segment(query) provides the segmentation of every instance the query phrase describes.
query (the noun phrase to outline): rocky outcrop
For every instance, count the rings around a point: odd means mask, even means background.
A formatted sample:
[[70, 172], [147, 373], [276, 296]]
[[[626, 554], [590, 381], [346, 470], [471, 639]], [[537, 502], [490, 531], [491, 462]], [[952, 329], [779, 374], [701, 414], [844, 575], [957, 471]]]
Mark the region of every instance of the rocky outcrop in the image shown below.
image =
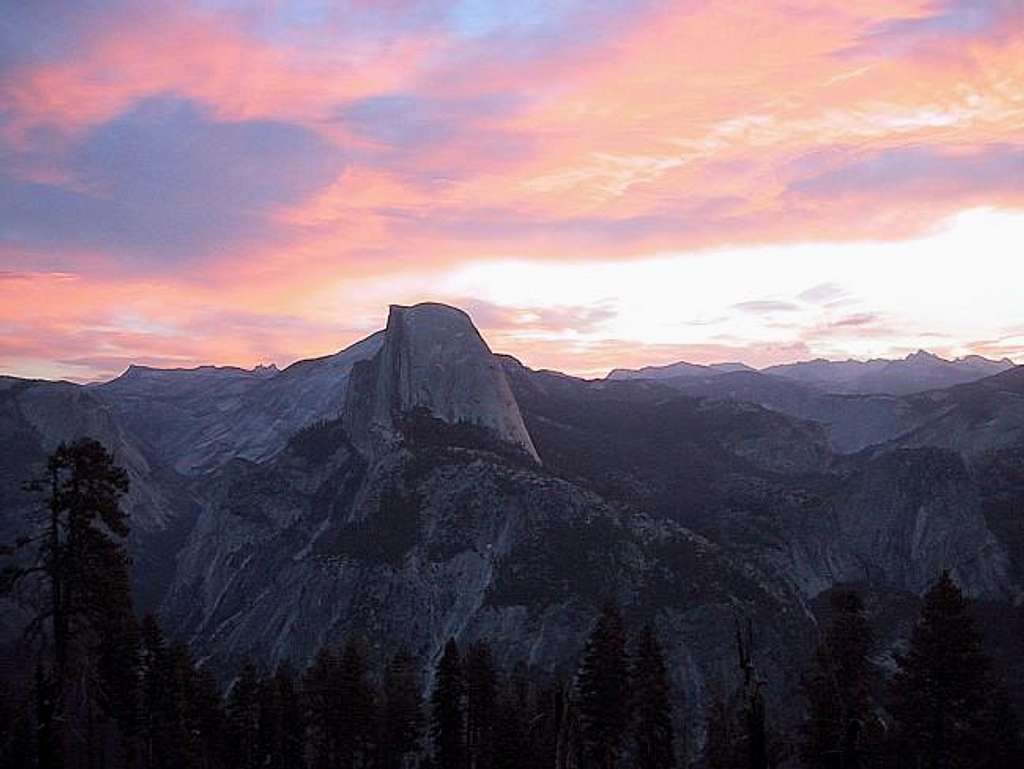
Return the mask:
[[967, 593], [995, 598], [1013, 595], [1007, 552], [991, 531], [982, 512], [980, 491], [960, 454], [936, 448], [897, 449], [872, 458], [855, 472], [836, 496], [837, 526], [834, 541], [859, 563], [859, 572], [846, 575], [850, 579], [859, 579], [921, 593], [934, 581], [937, 574], [948, 568]]
[[485, 429], [539, 461], [537, 454], [499, 360], [493, 355], [465, 312], [442, 304], [427, 303], [408, 307], [393, 305], [390, 310], [382, 347], [375, 357], [358, 368], [348, 394], [345, 411], [345, 425], [354, 442], [363, 449], [371, 452], [394, 439], [398, 422], [405, 415], [420, 409], [448, 424], [467, 423]]

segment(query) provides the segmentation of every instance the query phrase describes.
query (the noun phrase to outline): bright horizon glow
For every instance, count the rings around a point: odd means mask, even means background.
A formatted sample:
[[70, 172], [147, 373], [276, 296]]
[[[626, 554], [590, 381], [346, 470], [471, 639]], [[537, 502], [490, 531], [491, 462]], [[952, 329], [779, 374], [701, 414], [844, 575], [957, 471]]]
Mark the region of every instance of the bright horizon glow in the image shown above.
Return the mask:
[[[900, 357], [923, 348], [951, 358], [974, 353], [1013, 358], [1024, 346], [1024, 326], [1009, 334], [982, 311], [987, 307], [1011, 307], [1022, 297], [1024, 215], [975, 210], [957, 215], [937, 233], [904, 241], [800, 244], [721, 250], [587, 266], [585, 281], [576, 280], [578, 266], [511, 261], [466, 267], [444, 282], [446, 295], [551, 310], [567, 306], [613, 307], [615, 314], [583, 333], [522, 332], [495, 329], [509, 353], [518, 346], [529, 364], [529, 345], [518, 341], [534, 339], [585, 348], [608, 339], [666, 348], [668, 357], [644, 365], [660, 365], [684, 359], [696, 363], [739, 361], [760, 367], [810, 358], [857, 359]], [[607, 374], [608, 366], [574, 372], [595, 376]], [[800, 297], [818, 288], [826, 295], [819, 299]], [[529, 327], [528, 312], [522, 322]]]
[[56, 1], [5, 6], [0, 43], [0, 373], [88, 381], [112, 378], [132, 363], [166, 366], [285, 364], [335, 351], [383, 326], [388, 304], [438, 300], [467, 309], [494, 350], [514, 354], [530, 366], [595, 377], [615, 367], [736, 360], [759, 366], [801, 359], [899, 357], [922, 347], [947, 357], [974, 354], [1024, 361], [1024, 6], [974, 0], [767, 0], [759, 4], [576, 0], [510, 6], [502, 0], [418, 0], [275, 3], [212, 0], [88, 3]]

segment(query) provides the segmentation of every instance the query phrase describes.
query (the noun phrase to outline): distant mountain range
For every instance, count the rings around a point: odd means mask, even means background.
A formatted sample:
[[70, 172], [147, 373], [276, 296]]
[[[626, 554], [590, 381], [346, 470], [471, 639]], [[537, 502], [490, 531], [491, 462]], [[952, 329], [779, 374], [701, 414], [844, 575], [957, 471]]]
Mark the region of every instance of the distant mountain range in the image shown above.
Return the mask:
[[[762, 369], [761, 373], [779, 377], [815, 387], [827, 393], [906, 395], [976, 381], [1012, 368], [1016, 365], [1010, 359], [994, 360], [975, 355], [949, 360], [922, 350], [899, 360], [875, 359], [864, 361], [833, 361], [822, 359], [777, 365]], [[695, 378], [755, 369], [742, 363], [722, 363], [706, 365], [678, 362], [672, 364], [635, 369], [614, 369], [606, 378], [615, 380], [638, 379], [671, 380], [684, 377]]]
[[[111, 382], [91, 386], [0, 377], [0, 539], [22, 532], [35, 501], [21, 487], [60, 441], [88, 434], [106, 443], [129, 472], [132, 539], [142, 608], [156, 609], [172, 634], [227, 671], [248, 654], [266, 662], [307, 662], [322, 645], [359, 632], [383, 650], [405, 646], [430, 666], [448, 638], [489, 638], [503, 659], [565, 672], [578, 654], [601, 599], [614, 595], [631, 621], [652, 621], [660, 631], [695, 751], [703, 736], [699, 717], [732, 660], [736, 618], [752, 619], [765, 669], [793, 670], [815, 636], [814, 601], [837, 584], [857, 583], [868, 591], [883, 655], [905, 636], [915, 599], [944, 568], [1007, 623], [1024, 612], [1024, 367], [972, 357], [950, 362], [922, 352], [897, 361], [799, 363], [757, 371], [741, 364], [668, 366], [616, 372], [599, 381], [530, 369], [511, 357], [492, 354], [467, 315], [454, 307], [427, 304], [392, 308], [386, 328], [338, 353], [278, 370], [205, 367], [181, 371], [133, 367]], [[773, 713], [792, 712], [799, 681], [779, 678], [768, 681]], [[1024, 691], [1023, 649], [1006, 649], [1004, 664], [1011, 690]], [[20, 621], [13, 610], [1, 615], [0, 636], [12, 637]]]

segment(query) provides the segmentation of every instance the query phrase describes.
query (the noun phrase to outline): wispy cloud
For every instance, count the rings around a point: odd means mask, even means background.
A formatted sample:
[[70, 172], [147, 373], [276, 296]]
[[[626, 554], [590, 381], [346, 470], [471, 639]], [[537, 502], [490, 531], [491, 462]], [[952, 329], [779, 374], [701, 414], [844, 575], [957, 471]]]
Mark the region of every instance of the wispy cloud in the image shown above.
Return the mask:
[[912, 194], [931, 198], [952, 197], [965, 202], [974, 194], [989, 200], [1024, 198], [1024, 145], [1003, 144], [974, 147], [941, 149], [923, 146], [909, 146], [862, 153], [835, 167], [793, 182], [789, 186], [790, 191], [799, 196], [835, 200], [856, 196], [896, 199]]
[[845, 316], [831, 322], [830, 328], [839, 328], [848, 327], [861, 328], [875, 324], [879, 319], [877, 315], [870, 313], [859, 313]]
[[475, 323], [486, 331], [501, 335], [512, 333], [527, 333], [533, 335], [564, 335], [569, 332], [579, 334], [592, 334], [616, 316], [616, 310], [612, 302], [604, 302], [592, 305], [520, 307], [504, 306], [471, 298], [460, 299], [456, 298], [452, 302], [468, 311]]
[[734, 304], [733, 308], [743, 312], [761, 315], [770, 315], [778, 313], [786, 313], [799, 311], [800, 307], [792, 302], [775, 300], [751, 300]]
[[855, 46], [843, 53], [869, 56], [884, 53], [901, 53], [913, 48], [928, 45], [957, 46], [972, 38], [1001, 37], [1012, 33], [1015, 25], [1018, 33], [1024, 21], [1024, 9], [1017, 0], [933, 0], [924, 6], [923, 12], [890, 18], [869, 27]]
[[799, 293], [797, 297], [800, 301], [816, 304], [824, 304], [833, 302], [847, 296], [847, 292], [838, 284], [834, 282], [824, 282], [811, 287]]

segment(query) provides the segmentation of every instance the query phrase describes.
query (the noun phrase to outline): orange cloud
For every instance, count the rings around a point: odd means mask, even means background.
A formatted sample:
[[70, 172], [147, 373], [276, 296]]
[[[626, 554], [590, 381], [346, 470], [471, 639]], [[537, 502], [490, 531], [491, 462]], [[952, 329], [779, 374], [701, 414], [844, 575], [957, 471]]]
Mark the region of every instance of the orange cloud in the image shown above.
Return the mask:
[[431, 35], [416, 34], [387, 40], [360, 40], [356, 35], [339, 41], [336, 46], [314, 49], [262, 40], [249, 32], [238, 17], [174, 3], [156, 3], [132, 9], [119, 8], [119, 16], [89, 29], [79, 42], [82, 50], [73, 57], [12, 68], [0, 81], [0, 92], [15, 118], [7, 129], [14, 135], [48, 124], [73, 133], [111, 119], [137, 99], [168, 93], [201, 101], [226, 119], [271, 118], [319, 123], [327, 119], [333, 106], [346, 100], [402, 88], [413, 77], [439, 42]]

